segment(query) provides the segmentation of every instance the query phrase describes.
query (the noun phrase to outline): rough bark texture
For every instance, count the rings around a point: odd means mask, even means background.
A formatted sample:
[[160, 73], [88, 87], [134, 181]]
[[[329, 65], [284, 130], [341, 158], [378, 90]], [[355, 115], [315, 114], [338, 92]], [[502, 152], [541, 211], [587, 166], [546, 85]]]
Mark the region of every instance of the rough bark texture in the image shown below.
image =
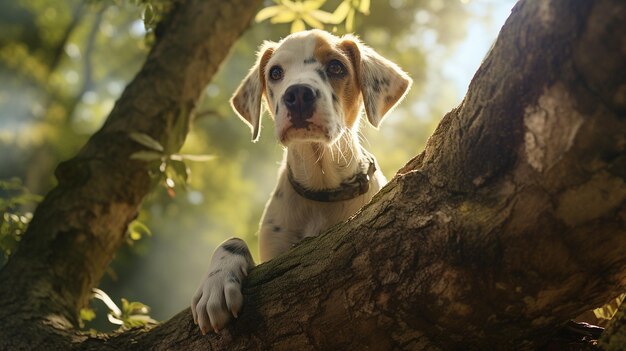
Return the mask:
[[151, 182], [145, 161], [130, 160], [129, 155], [143, 148], [128, 137], [131, 132], [145, 133], [176, 150], [181, 146], [187, 131], [190, 115], [202, 92], [236, 40], [248, 26], [261, 1], [186, 0], [177, 3], [167, 18], [157, 29], [157, 41], [140, 72], [126, 89], [103, 126], [74, 158], [59, 165], [56, 171], [58, 186], [51, 191], [40, 205], [18, 249], [0, 273], [0, 349], [60, 349], [69, 342], [66, 331], [77, 324], [78, 310], [84, 306], [119, 246], [124, 242], [128, 223], [135, 218], [143, 198], [149, 191]]
[[[201, 336], [186, 310], [151, 331], [137, 330], [107, 337], [87, 337], [76, 341], [76, 349], [233, 350], [394, 350], [507, 350], [540, 348], [557, 328], [584, 311], [607, 301], [626, 289], [626, 75], [626, 3], [620, 0], [548, 0], [519, 2], [493, 48], [476, 75], [462, 104], [445, 116], [423, 152], [405, 166], [372, 202], [349, 221], [252, 271], [244, 287], [246, 305], [237, 322], [219, 335]], [[105, 262], [97, 261], [49, 277], [37, 270], [24, 269], [25, 262], [44, 262], [36, 255], [44, 255], [51, 261], [50, 242], [56, 239], [65, 256], [52, 261], [61, 268], [91, 241], [113, 240], [105, 233], [78, 236], [114, 213], [126, 220], [115, 223], [118, 236], [136, 208], [128, 206], [128, 200], [116, 202], [119, 206], [90, 212], [60, 206], [57, 198], [69, 190], [61, 188], [47, 197], [44, 208], [57, 204], [56, 216], [72, 219], [73, 225], [38, 212], [31, 233], [43, 232], [43, 243], [26, 240], [11, 264], [2, 273], [2, 279], [12, 279], [16, 287], [9, 295], [5, 284], [0, 290], [0, 308], [33, 313], [45, 303], [58, 306], [46, 307], [70, 320], [86, 290], [100, 275], [89, 275], [77, 287], [65, 278], [86, 269], [101, 272]], [[107, 196], [92, 202], [105, 201], [142, 183], [121, 182], [107, 165], [103, 181], [118, 192], [107, 189]], [[122, 119], [104, 126], [122, 134], [131, 127]], [[110, 133], [91, 140], [111, 143], [125, 140]], [[81, 186], [69, 182], [66, 188], [102, 187], [89, 179]], [[64, 236], [44, 234], [63, 225], [68, 227]], [[29, 300], [17, 300], [15, 291], [30, 295]], [[14, 276], [17, 268], [25, 273], [24, 282]], [[36, 306], [13, 305], [32, 300], [39, 302]], [[48, 288], [60, 293], [51, 297]], [[121, 163], [128, 154], [115, 158]]]

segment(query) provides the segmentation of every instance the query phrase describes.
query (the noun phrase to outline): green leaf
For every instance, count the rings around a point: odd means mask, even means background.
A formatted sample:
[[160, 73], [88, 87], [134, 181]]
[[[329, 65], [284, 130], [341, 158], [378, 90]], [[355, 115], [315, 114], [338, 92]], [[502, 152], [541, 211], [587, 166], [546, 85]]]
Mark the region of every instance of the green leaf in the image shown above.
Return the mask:
[[272, 18], [270, 22], [275, 24], [278, 23], [288, 23], [294, 21], [298, 15], [294, 12], [291, 11], [287, 12], [287, 11], [279, 14], [273, 17]]
[[129, 238], [133, 241], [137, 241], [141, 239], [141, 234], [139, 232], [131, 231], [129, 233]]
[[302, 3], [300, 1], [296, 2], [295, 2], [288, 0], [281, 0], [282, 5], [288, 9], [289, 10], [294, 12], [298, 12], [302, 7]]
[[354, 28], [354, 24], [355, 12], [354, 8], [351, 8], [348, 13], [347, 17], [346, 18], [346, 29], [348, 32], [352, 32]]
[[626, 297], [626, 293], [624, 293], [617, 297], [617, 298], [601, 307], [594, 309], [593, 312], [597, 318], [607, 320], [611, 320], [617, 312], [619, 307], [622, 303]]
[[197, 162], [202, 162], [214, 160], [217, 157], [214, 155], [210, 155], [202, 154], [198, 155], [184, 154], [172, 154], [174, 155], [170, 155], [170, 159], [173, 160], [180, 161], [187, 160]]
[[143, 12], [143, 19], [145, 24], [147, 25], [152, 24], [153, 21], [155, 16], [154, 15], [154, 10], [151, 4], [147, 3], [145, 8]]
[[306, 0], [308, 1], [304, 1], [302, 6], [305, 11], [309, 11], [318, 9], [327, 1], [325, 0]]
[[90, 321], [94, 319], [96, 315], [95, 311], [93, 309], [89, 308], [81, 308], [80, 313], [80, 319], [83, 321]]
[[307, 14], [303, 14], [302, 17], [303, 20], [310, 26], [314, 28], [321, 29], [325, 28], [324, 27], [323, 23], [322, 23], [316, 19], [314, 17]]
[[336, 24], [340, 23], [345, 20], [349, 12], [352, 8], [349, 0], [346, 0], [340, 4], [335, 10], [332, 14], [332, 20], [327, 23], [332, 23]]
[[297, 19], [292, 23], [291, 30], [292, 34], [293, 33], [306, 30], [306, 27], [304, 23], [301, 19]]
[[189, 128], [189, 120], [190, 112], [187, 106], [183, 105], [178, 109], [180, 110], [170, 112], [166, 118], [167, 128], [169, 132], [169, 136], [166, 140], [165, 149], [165, 154], [169, 155], [177, 152], [184, 142]]
[[124, 320], [124, 327], [127, 328], [142, 327], [151, 324], [157, 324], [158, 322], [150, 317], [146, 315], [133, 315], [128, 317], [128, 318]]
[[137, 301], [128, 303], [127, 308], [127, 312], [132, 315], [137, 314], [145, 314], [149, 313], [149, 307], [141, 302], [135, 302]]
[[129, 311], [129, 301], [125, 298], [121, 298], [122, 305], [121, 309], [122, 311], [122, 315], [127, 314]]
[[135, 220], [129, 224], [128, 229], [129, 238], [133, 241], [135, 241], [139, 240], [144, 236], [151, 236], [152, 234], [148, 227], [144, 224], [141, 222], [137, 220]]
[[144, 133], [133, 132], [129, 134], [129, 137], [136, 142], [144, 146], [154, 150], [162, 152], [164, 151], [164, 147], [157, 141], [150, 136]]
[[128, 229], [129, 235], [131, 239], [135, 241], [141, 239], [144, 235], [147, 236], [152, 236], [152, 234], [149, 228], [143, 223], [137, 220], [134, 220], [129, 224]]
[[22, 205], [33, 202], [38, 203], [42, 201], [44, 197], [40, 195], [37, 194], [25, 193], [18, 198], [18, 205]]
[[328, 24], [335, 24], [340, 23], [335, 21], [335, 17], [333, 13], [325, 12], [327, 11], [317, 10], [312, 10], [307, 14], [321, 22]]
[[255, 17], [255, 21], [257, 22], [261, 22], [267, 19], [275, 16], [285, 9], [283, 6], [277, 5], [279, 6], [271, 6], [264, 8], [259, 11]]
[[140, 160], [145, 161], [152, 161], [161, 159], [163, 156], [162, 154], [154, 151], [141, 150], [131, 154], [130, 159]]
[[182, 161], [172, 160], [169, 164], [178, 179], [181, 180], [183, 185], [186, 185], [188, 180], [189, 174], [189, 169], [186, 164]]
[[21, 180], [18, 178], [10, 178], [12, 179], [4, 180], [0, 180], [0, 189], [5, 190], [20, 190], [23, 188]]
[[135, 315], [131, 316], [131, 318], [136, 321], [141, 321], [145, 324], [152, 323], [157, 323], [157, 321], [156, 321], [149, 316], [147, 315]]
[[[0, 213], [5, 212], [14, 212], [18, 210], [17, 207], [40, 202], [43, 198], [42, 196], [30, 193], [27, 188], [23, 186], [21, 180], [18, 178], [13, 178], [8, 180], [0, 180], [0, 190], [4, 190], [4, 198], [0, 198]], [[23, 223], [28, 223], [30, 219], [26, 219]], [[24, 215], [28, 215], [26, 212]]]
[[150, 308], [146, 305], [140, 302], [135, 301], [131, 302], [124, 298], [121, 299], [122, 305], [122, 315], [118, 318], [115, 316], [109, 316], [110, 323], [118, 324], [122, 324], [123, 328], [130, 328], [144, 326], [150, 324], [156, 324], [157, 322], [148, 315]]
[[358, 11], [366, 15], [369, 15], [370, 4], [370, 0], [361, 0], [358, 9]]

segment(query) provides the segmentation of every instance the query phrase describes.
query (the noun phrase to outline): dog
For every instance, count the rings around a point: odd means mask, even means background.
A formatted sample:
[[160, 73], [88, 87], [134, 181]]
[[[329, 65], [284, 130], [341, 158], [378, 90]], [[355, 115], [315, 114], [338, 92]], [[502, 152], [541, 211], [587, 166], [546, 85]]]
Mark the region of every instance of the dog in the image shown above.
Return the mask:
[[[393, 63], [363, 44], [353, 35], [338, 37], [319, 29], [291, 34], [277, 43], [268, 41], [261, 45], [256, 62], [231, 99], [231, 105], [240, 118], [251, 128], [253, 142], [259, 139], [262, 98], [275, 123], [276, 138], [285, 148], [285, 156], [280, 170], [276, 187], [266, 205], [260, 224], [259, 236], [260, 260], [267, 261], [287, 251], [304, 238], [316, 236], [331, 226], [347, 219], [363, 207], [386, 182], [373, 156], [361, 146], [357, 134], [362, 109], [370, 123], [377, 129], [384, 116], [402, 100], [413, 82], [408, 75]], [[192, 298], [191, 309], [194, 321], [205, 335], [212, 328], [217, 334], [233, 317], [237, 318], [243, 304], [241, 285], [248, 272], [255, 264], [245, 242], [237, 238], [232, 238], [220, 244], [211, 258], [209, 271]]]

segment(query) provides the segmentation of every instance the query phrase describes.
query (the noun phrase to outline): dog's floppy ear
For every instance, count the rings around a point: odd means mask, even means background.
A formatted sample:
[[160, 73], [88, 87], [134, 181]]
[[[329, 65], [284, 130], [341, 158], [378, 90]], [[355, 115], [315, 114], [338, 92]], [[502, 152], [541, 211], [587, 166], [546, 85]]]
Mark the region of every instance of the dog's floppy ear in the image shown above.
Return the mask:
[[385, 115], [402, 100], [408, 91], [412, 83], [411, 78], [400, 68], [392, 62], [386, 59], [370, 48], [360, 42], [356, 37], [350, 36], [346, 36], [341, 44], [353, 61], [361, 91], [367, 117], [370, 123], [377, 128]]
[[252, 141], [257, 141], [260, 133], [261, 103], [262, 96], [265, 90], [265, 81], [264, 76], [267, 63], [274, 51], [276, 43], [270, 42], [266, 42], [261, 46], [257, 56], [257, 62], [251, 69], [238, 88], [231, 99], [231, 106], [240, 118], [251, 128], [252, 134]]

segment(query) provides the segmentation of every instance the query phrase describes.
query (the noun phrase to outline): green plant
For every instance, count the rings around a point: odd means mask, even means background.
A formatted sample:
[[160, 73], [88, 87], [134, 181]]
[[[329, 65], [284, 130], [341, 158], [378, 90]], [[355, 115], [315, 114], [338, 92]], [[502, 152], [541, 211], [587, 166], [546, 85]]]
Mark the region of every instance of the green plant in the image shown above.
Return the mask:
[[136, 241], [140, 240], [143, 236], [152, 236], [152, 233], [148, 227], [142, 222], [138, 220], [134, 220], [128, 225], [127, 234], [127, 242], [130, 246]]
[[171, 9], [174, 1], [170, 0], [132, 0], [136, 5], [142, 9], [142, 18], [145, 27], [147, 31], [153, 31], [156, 26]]
[[[113, 302], [113, 300], [103, 291], [94, 287], [92, 297], [101, 301], [106, 305], [109, 310], [107, 317], [110, 323], [120, 326], [120, 329], [128, 329], [136, 327], [141, 327], [153, 324], [159, 323], [149, 316], [150, 310], [148, 306], [140, 302], [135, 301], [131, 302], [124, 298], [121, 298], [121, 308]], [[90, 308], [84, 308], [80, 310], [81, 327], [84, 327], [84, 321], [91, 321], [96, 315], [94, 310]]]
[[148, 135], [143, 133], [130, 133], [129, 138], [149, 149], [147, 150], [141, 150], [134, 153], [129, 157], [132, 159], [150, 162], [150, 175], [156, 184], [160, 184], [164, 186], [171, 197], [176, 195], [175, 190], [176, 184], [186, 188], [190, 172], [185, 161], [208, 161], [216, 158], [211, 155], [194, 155], [175, 153], [171, 152], [160, 143]]
[[345, 29], [349, 32], [354, 29], [354, 21], [356, 13], [359, 12], [365, 15], [369, 15], [370, 0], [345, 0], [331, 13], [320, 9], [326, 2], [326, 0], [307, 0], [303, 1], [281, 0], [275, 0], [277, 5], [267, 7], [263, 9], [256, 15], [255, 20], [259, 22], [269, 19], [271, 23], [291, 23], [291, 33], [305, 30], [307, 26], [314, 28], [323, 29], [325, 25], [337, 25], [345, 21]]
[[32, 218], [32, 213], [28, 211], [20, 211], [24, 207], [41, 201], [41, 196], [32, 194], [24, 187], [19, 179], [15, 178], [8, 180], [0, 180], [0, 193], [3, 197], [0, 200], [0, 248], [5, 260], [14, 251], [22, 235], [26, 230], [28, 224]]
[[611, 320], [615, 315], [626, 297], [626, 293], [623, 293], [614, 299], [610, 302], [599, 308], [593, 310], [594, 315], [599, 319], [606, 320]]

